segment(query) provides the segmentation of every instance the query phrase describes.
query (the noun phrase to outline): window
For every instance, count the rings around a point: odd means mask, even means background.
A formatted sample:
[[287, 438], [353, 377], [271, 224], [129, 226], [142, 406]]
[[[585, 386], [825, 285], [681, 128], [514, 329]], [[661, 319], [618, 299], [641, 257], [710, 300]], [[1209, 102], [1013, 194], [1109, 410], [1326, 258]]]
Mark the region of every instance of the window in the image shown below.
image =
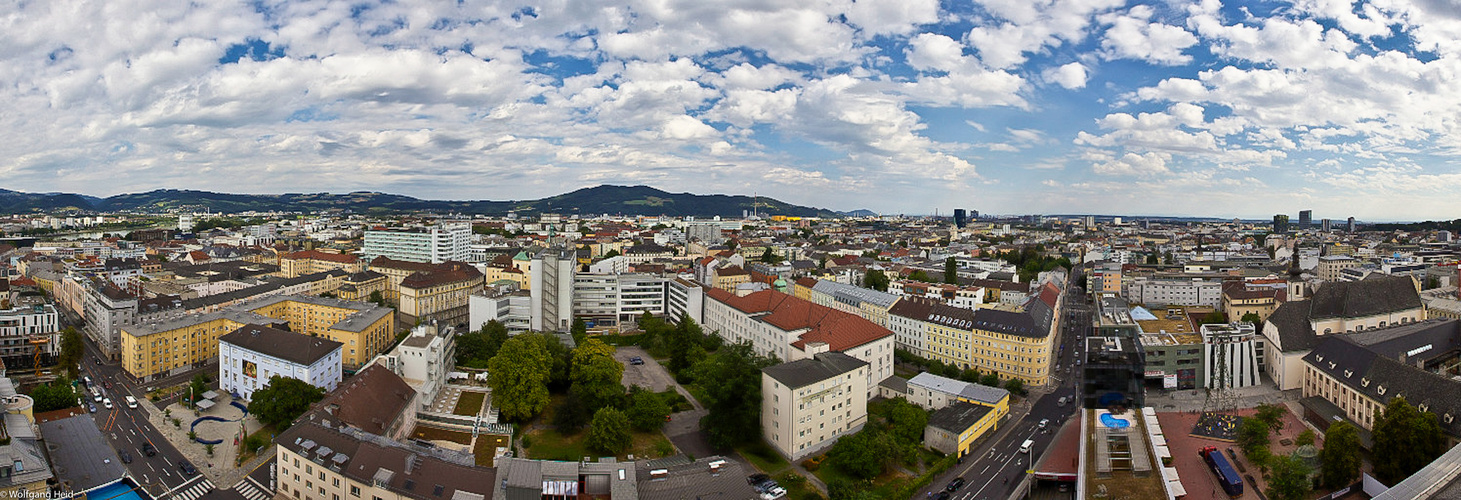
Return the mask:
[[359, 497], [360, 495], [360, 490], [358, 486], [355, 486], [353, 484], [350, 488], [350, 492], [351, 496]]

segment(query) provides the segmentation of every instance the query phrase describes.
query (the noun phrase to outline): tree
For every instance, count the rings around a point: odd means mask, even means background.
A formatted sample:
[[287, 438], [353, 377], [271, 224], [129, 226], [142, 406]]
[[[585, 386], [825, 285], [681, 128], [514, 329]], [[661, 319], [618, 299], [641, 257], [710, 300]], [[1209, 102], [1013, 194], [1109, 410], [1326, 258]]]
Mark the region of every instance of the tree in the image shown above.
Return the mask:
[[1275, 500], [1301, 500], [1306, 498], [1311, 489], [1311, 483], [1308, 477], [1309, 469], [1299, 458], [1287, 455], [1279, 455], [1271, 458], [1268, 462], [1270, 470], [1268, 481], [1268, 487], [1265, 492], [1268, 498]]
[[1288, 412], [1283, 406], [1270, 404], [1261, 404], [1256, 407], [1257, 412], [1255, 418], [1262, 422], [1274, 431], [1280, 431], [1284, 428], [1283, 416]]
[[379, 290], [375, 290], [370, 293], [368, 298], [369, 302], [371, 302], [383, 307], [385, 306], [385, 301], [382, 292]]
[[653, 431], [661, 427], [666, 418], [671, 412], [671, 408], [663, 395], [655, 393], [638, 386], [632, 386], [629, 392], [628, 403], [626, 414], [633, 428], [640, 431]]
[[1295, 439], [1295, 445], [1298, 446], [1313, 445], [1316, 440], [1316, 434], [1310, 429], [1304, 429]]
[[927, 425], [929, 416], [928, 411], [909, 402], [901, 396], [887, 401], [883, 404], [882, 415], [887, 423], [888, 433], [901, 442], [918, 444], [922, 439], [924, 430]]
[[696, 370], [695, 379], [715, 382], [701, 385], [704, 395], [704, 403], [709, 412], [703, 421], [711, 445], [721, 450], [760, 437], [761, 369], [772, 364], [772, 360], [756, 355], [749, 343], [742, 342], [722, 347], [700, 364]]
[[1147, 255], [1146, 260], [1146, 264], [1151, 265], [1155, 265], [1159, 264], [1158, 256], [1154, 253]]
[[944, 282], [950, 284], [958, 284], [957, 264], [954, 256], [946, 257], [944, 264]]
[[486, 368], [488, 362], [497, 352], [508, 337], [507, 329], [503, 324], [495, 320], [490, 320], [479, 330], [474, 332], [470, 331], [457, 337], [456, 363], [460, 366], [475, 368]]
[[190, 403], [195, 406], [198, 400], [202, 398], [202, 395], [208, 391], [208, 377], [203, 373], [197, 373], [190, 382], [190, 396], [191, 400]]
[[738, 241], [734, 239], [729, 239], [725, 242], [728, 249], [734, 251], [738, 246]]
[[840, 438], [828, 452], [828, 459], [831, 464], [852, 477], [863, 479], [870, 479], [877, 476], [882, 470], [882, 462], [870, 429], [866, 428], [858, 433]]
[[1394, 485], [1430, 463], [1444, 451], [1441, 445], [1444, 441], [1436, 415], [1428, 412], [1420, 412], [1401, 397], [1394, 397], [1375, 418], [1373, 429], [1374, 444], [1372, 448], [1376, 477], [1386, 484]]
[[629, 432], [629, 421], [621, 411], [606, 406], [594, 413], [588, 438], [587, 443], [591, 449], [612, 455], [618, 455], [629, 448], [633, 438]]
[[910, 280], [925, 282], [936, 282], [923, 270], [914, 270], [909, 276]]
[[571, 392], [575, 399], [580, 399], [589, 411], [616, 404], [625, 392], [621, 383], [624, 366], [614, 358], [614, 349], [598, 339], [589, 339], [574, 350], [571, 372], [572, 381]]
[[578, 433], [591, 419], [593, 412], [586, 406], [581, 398], [571, 396], [567, 398], [554, 410], [552, 424], [561, 433], [567, 435]]
[[982, 375], [979, 382], [982, 385], [993, 387], [999, 387], [999, 376], [995, 373], [992, 372], [987, 374]]
[[277, 430], [282, 431], [291, 425], [293, 421], [306, 412], [312, 404], [322, 400], [325, 394], [324, 389], [297, 379], [275, 375], [271, 377], [265, 386], [253, 392], [248, 408], [249, 413], [255, 415], [261, 423], [274, 426]]
[[1253, 455], [1259, 453], [1259, 449], [1266, 450], [1269, 444], [1269, 435], [1270, 427], [1266, 423], [1259, 419], [1250, 417], [1251, 418], [1244, 418], [1239, 427], [1236, 441], [1246, 454]]
[[73, 380], [79, 378], [78, 366], [84, 355], [84, 344], [81, 336], [73, 327], [68, 327], [61, 333], [60, 348], [58, 363], [65, 372], [65, 376]]
[[1221, 324], [1227, 322], [1226, 317], [1222, 312], [1214, 310], [1206, 315], [1201, 319], [1199, 324]]
[[611, 249], [610, 251], [604, 254], [603, 258], [606, 259], [616, 257], [622, 254], [616, 249]]
[[781, 257], [774, 251], [772, 247], [767, 246], [760, 257], [760, 262], [771, 264], [776, 264], [781, 261]]
[[1006, 390], [1013, 394], [1019, 395], [1023, 395], [1025, 391], [1022, 380], [1014, 378], [1006, 380], [1004, 386]]
[[1361, 447], [1357, 428], [1344, 420], [1330, 425], [1326, 433], [1324, 445], [1319, 454], [1319, 461], [1321, 465], [1321, 482], [1326, 488], [1337, 489], [1348, 485], [1358, 478], [1361, 461], [1360, 451]]
[[890, 283], [889, 278], [880, 270], [873, 269], [868, 271], [864, 277], [864, 286], [876, 290], [886, 292]]
[[1262, 333], [1264, 322], [1256, 312], [1247, 312], [1240, 319], [1240, 321], [1250, 323], [1254, 325], [1257, 332]]
[[550, 379], [553, 363], [542, 335], [524, 334], [507, 339], [488, 364], [488, 385], [492, 390], [494, 404], [499, 405], [500, 413], [506, 420], [523, 421], [541, 412], [549, 403], [548, 383]]
[[47, 384], [35, 387], [30, 394], [34, 402], [33, 412], [38, 413], [76, 407], [78, 396], [71, 381], [63, 376]]
[[586, 322], [581, 318], [575, 317], [570, 330], [571, 337], [574, 339], [575, 343], [581, 345], [587, 337], [587, 329]]

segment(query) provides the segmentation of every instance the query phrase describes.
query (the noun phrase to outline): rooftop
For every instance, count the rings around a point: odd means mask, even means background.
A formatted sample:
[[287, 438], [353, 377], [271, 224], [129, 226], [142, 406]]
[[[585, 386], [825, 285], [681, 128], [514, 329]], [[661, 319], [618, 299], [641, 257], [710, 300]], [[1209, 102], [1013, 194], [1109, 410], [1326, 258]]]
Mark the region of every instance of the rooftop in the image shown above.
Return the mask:
[[958, 434], [967, 430], [993, 411], [993, 407], [960, 401], [956, 401], [949, 405], [933, 412], [929, 416], [928, 425], [935, 428]]
[[219, 338], [219, 343], [227, 343], [245, 349], [288, 361], [296, 364], [310, 366], [342, 348], [342, 343], [320, 337], [316, 337], [255, 324], [249, 324]]
[[813, 358], [804, 359], [767, 367], [762, 369], [764, 374], [793, 389], [799, 388], [825, 380], [868, 366], [868, 363], [839, 352], [816, 353]]

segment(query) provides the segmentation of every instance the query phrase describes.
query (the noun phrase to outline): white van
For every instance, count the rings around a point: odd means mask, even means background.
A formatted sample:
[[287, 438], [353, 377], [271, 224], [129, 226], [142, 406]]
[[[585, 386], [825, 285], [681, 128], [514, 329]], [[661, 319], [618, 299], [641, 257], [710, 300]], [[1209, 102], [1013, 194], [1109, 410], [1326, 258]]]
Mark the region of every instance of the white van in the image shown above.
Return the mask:
[[138, 407], [137, 401], [134, 397], [130, 395], [126, 395], [124, 399], [128, 408], [134, 409]]
[[1035, 442], [1031, 439], [1027, 439], [1022, 443], [1020, 450], [1021, 453], [1030, 453], [1031, 449]]

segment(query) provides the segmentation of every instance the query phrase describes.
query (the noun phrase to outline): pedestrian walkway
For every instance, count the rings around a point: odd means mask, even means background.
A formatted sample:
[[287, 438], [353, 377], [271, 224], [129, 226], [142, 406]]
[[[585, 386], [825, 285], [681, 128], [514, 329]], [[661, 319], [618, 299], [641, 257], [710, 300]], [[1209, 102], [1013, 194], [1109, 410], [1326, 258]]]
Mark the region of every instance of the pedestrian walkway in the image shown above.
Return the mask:
[[195, 500], [214, 489], [214, 484], [205, 478], [199, 477], [171, 491], [169, 495], [163, 495], [168, 500]]
[[234, 485], [233, 489], [247, 500], [267, 500], [273, 496], [267, 489], [254, 481], [252, 477], [245, 477], [245, 479], [240, 481]]

